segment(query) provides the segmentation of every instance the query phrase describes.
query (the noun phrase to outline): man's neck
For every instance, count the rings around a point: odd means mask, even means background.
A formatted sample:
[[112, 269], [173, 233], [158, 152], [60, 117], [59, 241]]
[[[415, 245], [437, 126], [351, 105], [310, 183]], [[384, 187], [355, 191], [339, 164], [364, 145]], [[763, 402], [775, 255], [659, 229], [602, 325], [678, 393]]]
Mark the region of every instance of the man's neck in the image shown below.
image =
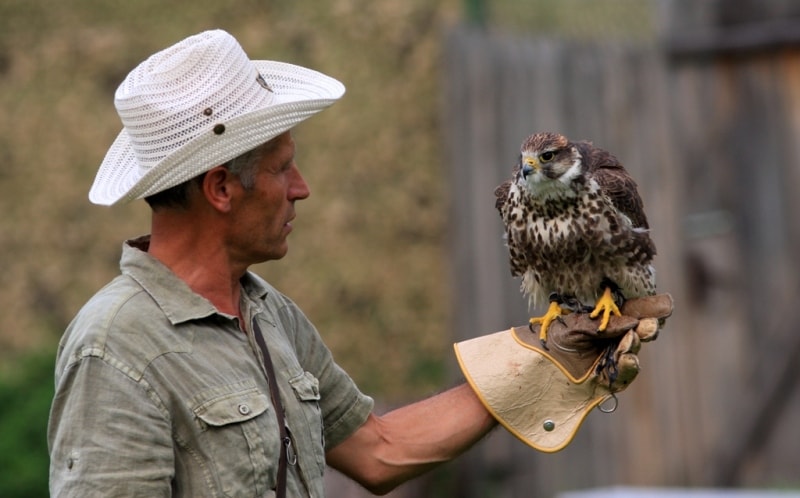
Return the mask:
[[208, 237], [203, 234], [214, 233], [212, 228], [205, 230], [197, 230], [195, 225], [172, 223], [168, 219], [153, 217], [149, 254], [156, 258], [183, 280], [193, 291], [209, 300], [220, 312], [236, 316], [242, 315], [239, 308], [241, 291], [240, 280], [246, 270], [244, 266], [234, 264], [219, 237]]

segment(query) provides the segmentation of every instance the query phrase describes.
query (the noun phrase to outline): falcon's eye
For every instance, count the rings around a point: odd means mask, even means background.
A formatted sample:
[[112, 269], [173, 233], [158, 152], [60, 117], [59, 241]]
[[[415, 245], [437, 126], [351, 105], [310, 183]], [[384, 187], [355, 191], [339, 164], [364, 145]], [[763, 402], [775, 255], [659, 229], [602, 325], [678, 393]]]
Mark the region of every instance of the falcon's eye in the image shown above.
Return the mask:
[[540, 154], [539, 159], [543, 162], [548, 162], [554, 159], [555, 155], [555, 153], [551, 151], [547, 151]]

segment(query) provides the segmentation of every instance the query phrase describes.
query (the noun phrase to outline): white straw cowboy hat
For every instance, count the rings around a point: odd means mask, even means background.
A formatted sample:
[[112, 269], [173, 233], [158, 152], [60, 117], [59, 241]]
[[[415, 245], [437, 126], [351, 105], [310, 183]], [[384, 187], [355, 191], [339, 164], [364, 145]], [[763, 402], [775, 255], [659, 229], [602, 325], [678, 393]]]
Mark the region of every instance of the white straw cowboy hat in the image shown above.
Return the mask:
[[151, 56], [130, 73], [116, 91], [115, 105], [124, 127], [106, 154], [89, 193], [90, 202], [109, 205], [149, 196], [179, 184], [232, 159], [264, 143], [332, 104], [344, 94], [344, 85], [331, 77], [303, 67], [274, 61], [251, 61], [236, 40], [224, 30], [214, 30], [197, 34]]

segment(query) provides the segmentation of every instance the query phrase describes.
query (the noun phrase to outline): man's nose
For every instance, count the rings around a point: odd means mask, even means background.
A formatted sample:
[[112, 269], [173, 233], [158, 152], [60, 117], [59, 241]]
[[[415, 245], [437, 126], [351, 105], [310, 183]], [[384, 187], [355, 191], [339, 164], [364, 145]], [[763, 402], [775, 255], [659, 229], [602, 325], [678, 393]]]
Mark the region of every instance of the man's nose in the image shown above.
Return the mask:
[[296, 165], [293, 166], [289, 191], [289, 200], [301, 200], [310, 196], [310, 190], [308, 185]]

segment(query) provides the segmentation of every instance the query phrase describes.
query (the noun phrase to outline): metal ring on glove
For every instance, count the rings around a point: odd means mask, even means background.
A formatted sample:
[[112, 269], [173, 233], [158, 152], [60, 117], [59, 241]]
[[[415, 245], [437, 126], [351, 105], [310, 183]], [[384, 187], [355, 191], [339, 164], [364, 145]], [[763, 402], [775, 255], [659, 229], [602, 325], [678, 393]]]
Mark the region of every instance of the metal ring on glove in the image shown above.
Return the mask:
[[[615, 394], [616, 393], [611, 393], [610, 397], [606, 398], [607, 399], [597, 405], [598, 410], [604, 413], [613, 413], [618, 407], [619, 403], [618, 399]], [[605, 408], [604, 405], [609, 399], [614, 399], [613, 405], [609, 408]]]

